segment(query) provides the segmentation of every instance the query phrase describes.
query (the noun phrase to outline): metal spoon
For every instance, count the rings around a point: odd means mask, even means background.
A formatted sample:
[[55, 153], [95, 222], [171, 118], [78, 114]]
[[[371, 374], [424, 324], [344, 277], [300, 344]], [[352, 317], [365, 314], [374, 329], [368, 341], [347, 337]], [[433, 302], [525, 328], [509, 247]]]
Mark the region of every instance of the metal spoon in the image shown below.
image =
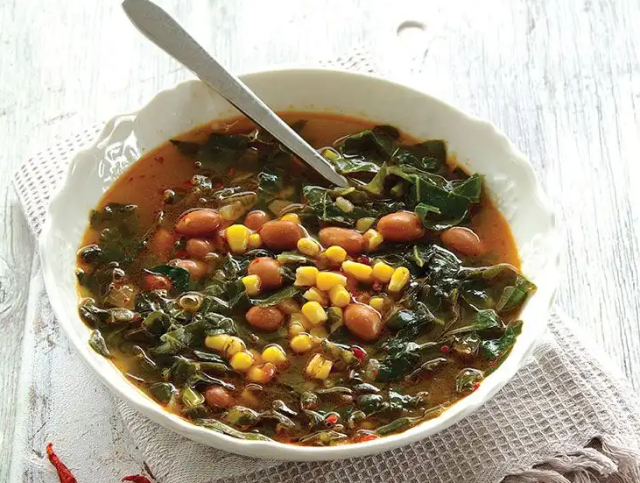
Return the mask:
[[329, 181], [340, 187], [348, 187], [346, 179], [335, 171], [332, 165], [296, 133], [235, 76], [228, 71], [210, 55], [168, 14], [162, 9], [148, 0], [124, 0], [122, 6], [130, 20], [146, 37], [171, 56], [188, 68], [204, 82], [295, 154]]

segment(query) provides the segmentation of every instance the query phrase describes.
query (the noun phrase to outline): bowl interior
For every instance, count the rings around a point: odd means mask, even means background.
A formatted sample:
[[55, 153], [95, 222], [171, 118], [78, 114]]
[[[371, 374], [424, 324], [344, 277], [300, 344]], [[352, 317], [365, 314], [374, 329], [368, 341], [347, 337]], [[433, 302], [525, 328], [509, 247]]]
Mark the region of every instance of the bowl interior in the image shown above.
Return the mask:
[[350, 115], [379, 123], [391, 124], [420, 139], [439, 138], [446, 139], [450, 150], [467, 170], [483, 174], [491, 197], [510, 224], [522, 260], [523, 272], [540, 288], [523, 310], [523, 331], [509, 357], [473, 394], [454, 405], [441, 416], [402, 433], [361, 444], [326, 448], [299, 447], [277, 443], [240, 441], [193, 425], [165, 411], [127, 381], [112, 364], [91, 350], [87, 343], [89, 330], [78, 317], [74, 269], [76, 252], [87, 224], [89, 211], [95, 207], [104, 192], [121, 173], [142, 155], [168, 139], [212, 120], [236, 116], [239, 112], [197, 80], [186, 82], [159, 94], [139, 112], [111, 119], [93, 145], [75, 155], [65, 181], [51, 203], [48, 219], [40, 239], [40, 249], [46, 285], [57, 319], [80, 354], [107, 386], [146, 416], [197, 441], [234, 452], [257, 457], [294, 460], [324, 460], [366, 455], [413, 442], [445, 428], [472, 412], [499, 390], [514, 374], [544, 329], [556, 282], [558, 244], [554, 217], [527, 160], [507, 139], [490, 124], [470, 116], [436, 99], [404, 86], [370, 76], [322, 69], [301, 69], [263, 72], [243, 76], [243, 80], [275, 111], [308, 111]]

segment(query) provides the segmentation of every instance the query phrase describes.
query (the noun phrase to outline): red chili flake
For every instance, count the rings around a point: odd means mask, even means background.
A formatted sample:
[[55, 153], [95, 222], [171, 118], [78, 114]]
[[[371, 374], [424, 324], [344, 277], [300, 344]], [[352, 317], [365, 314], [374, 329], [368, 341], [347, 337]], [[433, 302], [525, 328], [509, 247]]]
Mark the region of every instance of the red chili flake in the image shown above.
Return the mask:
[[46, 447], [46, 452], [49, 460], [51, 464], [55, 467], [60, 483], [77, 483], [77, 480], [71, 472], [58, 457], [53, 450], [52, 443], [49, 443]]
[[231, 168], [229, 168], [228, 173], [229, 176], [233, 176], [235, 173], [235, 169]]
[[329, 414], [325, 419], [325, 423], [329, 426], [333, 426], [337, 423], [339, 418], [337, 414]]
[[440, 351], [445, 354], [449, 354], [450, 352], [450, 347], [446, 345], [442, 345], [444, 346], [441, 346]]
[[216, 182], [213, 187], [217, 190], [222, 189], [224, 186], [225, 185], [221, 182]]
[[497, 366], [498, 362], [498, 361], [499, 360], [495, 359], [491, 361], [490, 360], [489, 364], [492, 368], [493, 367]]
[[352, 439], [353, 442], [364, 442], [374, 440], [379, 438], [380, 436], [374, 433], [360, 433], [355, 435], [354, 435]]
[[144, 476], [140, 475], [128, 475], [130, 476], [126, 476], [120, 481], [124, 482], [145, 483], [151, 483], [149, 479]]
[[371, 265], [372, 263], [372, 262], [371, 258], [365, 255], [362, 255], [358, 257], [356, 261], [363, 264], [367, 265]]
[[474, 383], [472, 387], [472, 391], [476, 391], [480, 386], [480, 384], [481, 383], [478, 382]]
[[355, 357], [361, 362], [362, 362], [366, 359], [367, 355], [366, 351], [360, 347], [356, 346], [352, 346], [352, 351]]
[[182, 250], [178, 251], [177, 250], [176, 254], [175, 254], [177, 258], [185, 258], [189, 255], [188, 254], [186, 251]]

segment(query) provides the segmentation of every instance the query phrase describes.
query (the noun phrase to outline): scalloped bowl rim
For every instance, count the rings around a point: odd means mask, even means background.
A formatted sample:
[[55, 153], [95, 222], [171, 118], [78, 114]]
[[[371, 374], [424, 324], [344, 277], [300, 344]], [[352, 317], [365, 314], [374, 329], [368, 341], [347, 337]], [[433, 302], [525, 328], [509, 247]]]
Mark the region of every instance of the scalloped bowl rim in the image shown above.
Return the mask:
[[477, 129], [484, 129], [487, 138], [500, 145], [506, 155], [515, 161], [530, 189], [528, 196], [549, 219], [548, 238], [552, 242], [548, 247], [545, 286], [531, 298], [544, 297], [538, 311], [534, 327], [527, 338], [519, 337], [511, 353], [497, 369], [483, 381], [478, 390], [449, 407], [438, 417], [421, 423], [406, 431], [363, 443], [324, 447], [306, 447], [275, 442], [242, 440], [197, 426], [165, 410], [132, 384], [104, 370], [104, 358], [90, 349], [86, 338], [82, 339], [72, 327], [77, 324], [84, 325], [78, 315], [74, 320], [66, 316], [63, 300], [57, 296], [57, 286], [53, 232], [57, 222], [56, 213], [57, 205], [64, 202], [65, 193], [79, 165], [109, 139], [116, 126], [123, 121], [134, 119], [142, 113], [180, 90], [202, 83], [197, 80], [184, 81], [158, 93], [143, 107], [135, 112], [114, 116], [101, 130], [95, 141], [74, 154], [64, 179], [52, 198], [39, 241], [39, 248], [46, 288], [56, 317], [72, 344], [101, 381], [115, 394], [145, 416], [159, 424], [195, 441], [246, 456], [296, 461], [331, 460], [370, 455], [415, 442], [443, 430], [471, 414], [488, 401], [512, 378], [530, 353], [546, 328], [548, 313], [553, 301], [558, 278], [560, 238], [554, 213], [529, 161], [502, 132], [492, 124], [473, 115], [468, 114], [445, 102], [413, 87], [374, 75], [353, 72], [340, 69], [320, 68], [290, 68], [272, 69], [245, 74], [240, 77], [249, 85], [262, 77], [295, 76], [328, 76], [340, 81], [348, 78], [366, 84], [384, 83], [388, 89], [406, 92], [453, 114]]

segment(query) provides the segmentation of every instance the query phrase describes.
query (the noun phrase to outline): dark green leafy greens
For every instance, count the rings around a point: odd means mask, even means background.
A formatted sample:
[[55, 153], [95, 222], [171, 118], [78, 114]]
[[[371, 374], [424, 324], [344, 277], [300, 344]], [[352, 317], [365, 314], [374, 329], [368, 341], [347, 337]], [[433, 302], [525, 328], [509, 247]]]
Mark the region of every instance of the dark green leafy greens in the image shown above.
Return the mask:
[[[122, 358], [128, 377], [161, 404], [200, 425], [241, 439], [264, 441], [278, 440], [310, 445], [329, 445], [399, 432], [440, 413], [443, 408], [479, 387], [483, 380], [511, 350], [522, 327], [516, 315], [536, 287], [509, 264], [486, 265], [491, 259], [460, 256], [442, 247], [438, 232], [455, 226], [469, 227], [483, 197], [483, 179], [447, 165], [447, 145], [438, 139], [415, 144], [403, 143], [399, 132], [391, 126], [377, 126], [343, 138], [321, 151], [350, 182], [348, 189], [327, 187], [266, 133], [256, 130], [246, 134], [211, 133], [204, 144], [174, 140], [175, 149], [194, 163], [196, 176], [174, 189], [150, 226], [141, 226], [140, 220], [150, 219], [134, 205], [112, 203], [91, 214], [91, 225], [100, 238], [79, 251], [78, 283], [92, 295], [79, 305], [80, 316], [93, 329], [88, 344], [104, 357]], [[292, 353], [287, 325], [271, 332], [251, 327], [245, 316], [250, 307], [284, 310], [284, 301], [292, 299], [302, 306], [307, 288], [293, 285], [297, 267], [317, 265], [319, 269], [340, 270], [327, 260], [293, 251], [278, 253], [263, 247], [238, 255], [225, 251], [196, 258], [208, 265], [203, 276], [193, 276], [170, 259], [187, 257], [188, 239], [171, 231], [179, 213], [202, 206], [225, 210], [225, 219], [238, 224], [249, 209], [263, 209], [272, 217], [296, 212], [312, 237], [324, 226], [354, 227], [364, 217], [375, 229], [375, 219], [400, 210], [414, 211], [425, 229], [425, 236], [412, 244], [384, 243], [380, 249], [357, 259], [365, 265], [383, 261], [394, 267], [407, 267], [412, 278], [400, 295], [390, 294], [383, 284], [360, 283], [348, 287], [355, 295], [389, 297], [391, 310], [383, 310], [384, 331], [374, 344], [357, 338], [347, 328], [337, 311], [330, 310], [327, 323], [319, 327], [303, 326], [313, 337], [313, 347], [303, 354]], [[275, 343], [284, 347], [288, 360], [275, 366], [275, 375], [269, 383], [249, 379], [247, 369], [234, 365], [228, 335], [242, 339], [241, 353], [249, 349], [257, 367], [266, 367], [262, 351]], [[242, 281], [252, 260], [260, 256], [276, 259], [281, 265], [282, 287], [249, 297]], [[148, 254], [149, 241], [159, 226], [173, 233], [171, 255], [159, 260]], [[315, 354], [333, 363], [327, 382], [309, 380], [304, 369]], [[171, 290], [146, 290], [143, 277], [150, 273], [170, 278]], [[233, 403], [214, 401], [227, 391]], [[222, 346], [204, 342], [213, 336]]]

